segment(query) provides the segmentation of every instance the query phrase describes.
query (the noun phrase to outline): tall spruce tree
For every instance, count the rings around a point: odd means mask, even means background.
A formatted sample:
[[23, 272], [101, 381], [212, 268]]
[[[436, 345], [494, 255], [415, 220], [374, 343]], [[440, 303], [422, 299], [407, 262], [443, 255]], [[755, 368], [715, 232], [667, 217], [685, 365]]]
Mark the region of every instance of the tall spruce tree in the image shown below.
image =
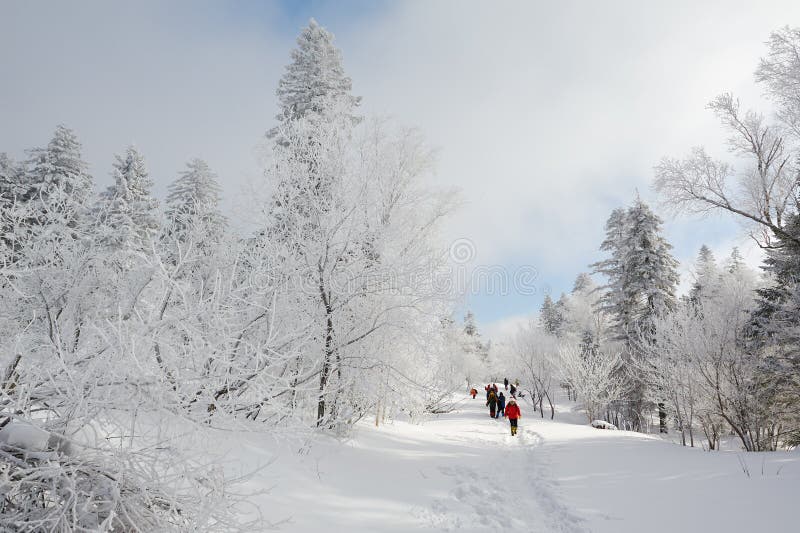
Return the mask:
[[720, 275], [715, 258], [711, 250], [705, 244], [700, 247], [695, 264], [695, 279], [691, 287], [689, 294], [689, 299], [692, 303], [696, 304], [705, 298], [713, 295], [720, 280]]
[[224, 232], [227, 222], [219, 207], [221, 189], [217, 181], [217, 177], [205, 161], [195, 158], [188, 162], [185, 170], [181, 172], [178, 178], [169, 185], [166, 201], [166, 217], [170, 234], [180, 241], [185, 241], [192, 236], [198, 245], [218, 242]]
[[11, 202], [17, 199], [21, 199], [26, 194], [25, 179], [25, 169], [4, 152], [0, 152], [0, 201], [6, 201]]
[[280, 80], [276, 93], [278, 98], [280, 109], [276, 118], [280, 124], [268, 132], [268, 136], [280, 140], [281, 126], [287, 123], [306, 116], [310, 113], [324, 114], [326, 107], [337, 101], [354, 108], [360, 104], [360, 97], [351, 96], [352, 80], [345, 74], [340, 50], [334, 46], [334, 36], [312, 18], [297, 39], [297, 47], [291, 53], [292, 62], [286, 66], [286, 71]]
[[147, 249], [159, 226], [159, 222], [156, 212], [158, 204], [151, 194], [152, 182], [146, 169], [143, 157], [135, 147], [129, 146], [124, 157], [117, 155], [112, 172], [114, 183], [101, 193], [96, 209], [96, 225], [98, 238], [101, 243], [115, 250], [142, 251]]
[[626, 326], [624, 294], [624, 285], [627, 279], [624, 261], [625, 249], [625, 239], [628, 228], [626, 211], [621, 207], [613, 210], [605, 225], [606, 238], [599, 247], [601, 251], [608, 253], [610, 257], [591, 265], [594, 273], [602, 274], [606, 279], [606, 284], [601, 286], [601, 297], [598, 303], [601, 310], [609, 314], [614, 319], [614, 335], [620, 339], [625, 339]]
[[[626, 347], [625, 357], [629, 364], [624, 378], [628, 380], [629, 397], [623, 413], [635, 429], [641, 427], [644, 414], [645, 382], [640, 370], [642, 357], [636, 343], [646, 342], [653, 333], [653, 320], [658, 316], [673, 309], [676, 305], [675, 292], [678, 281], [677, 262], [670, 253], [671, 247], [661, 234], [661, 221], [639, 197], [627, 210], [617, 209], [613, 211], [606, 225], [606, 238], [600, 248], [612, 257], [593, 265], [594, 271], [606, 275], [607, 281], [599, 306], [612, 317], [616, 336]], [[663, 404], [658, 404], [662, 432], [666, 430], [666, 415]]]
[[[342, 186], [346, 178], [342, 150], [351, 142], [353, 126], [359, 121], [354, 112], [360, 99], [351, 95], [352, 81], [345, 75], [340, 53], [333, 43], [333, 36], [312, 19], [297, 39], [297, 48], [292, 51], [292, 59], [279, 83], [277, 91], [279, 106], [278, 125], [266, 134], [274, 141], [273, 149], [276, 161], [281, 161], [285, 171], [275, 183], [268, 224], [262, 236], [275, 244], [282, 245], [292, 257], [285, 260], [323, 267], [321, 272], [308, 271], [306, 283], [318, 289], [305, 295], [304, 304], [320, 324], [314, 339], [321, 350], [317, 420], [320, 425], [337, 418], [336, 412], [344, 389], [345, 369], [339, 344], [341, 331], [353, 330], [353, 323], [357, 321], [354, 312], [346, 312], [334, 303], [335, 291], [324, 269], [333, 254], [337, 256], [335, 263], [340, 267], [346, 264], [352, 269], [363, 269], [374, 263], [371, 243], [349, 241], [345, 247], [333, 246], [331, 240], [342, 226], [326, 227], [344, 210]], [[360, 239], [370, 240], [363, 227], [359, 232]]]
[[565, 297], [563, 294], [557, 303], [553, 301], [550, 295], [546, 295], [540, 310], [540, 323], [544, 330], [548, 333], [555, 336], [561, 336], [565, 318]]
[[633, 312], [628, 316], [633, 320], [628, 326], [647, 328], [652, 317], [674, 309], [676, 301], [675, 293], [679, 278], [677, 272], [678, 263], [672, 256], [670, 251], [672, 247], [661, 234], [661, 219], [638, 197], [627, 213], [629, 228], [626, 233], [624, 262], [626, 273], [624, 292]]
[[771, 413], [781, 413], [782, 440], [789, 445], [800, 445], [800, 243], [800, 214], [794, 214], [788, 218], [783, 229], [787, 235], [776, 235], [773, 247], [767, 250], [762, 268], [768, 275], [769, 284], [757, 289], [756, 305], [748, 336], [749, 350], [759, 361], [757, 382], [746, 385], [756, 387]]
[[275, 141], [277, 147], [292, 151], [291, 157], [304, 172], [298, 172], [293, 179], [275, 183], [270, 215], [272, 220], [267, 232], [273, 239], [288, 243], [306, 238], [317, 229], [309, 220], [314, 210], [326, 211], [331, 206], [330, 190], [339, 177], [320, 171], [319, 161], [331, 140], [325, 134], [333, 131], [345, 138], [348, 130], [358, 119], [354, 112], [361, 99], [351, 94], [352, 82], [343, 69], [341, 52], [334, 46], [334, 36], [312, 19], [297, 39], [297, 47], [291, 53], [292, 62], [287, 65], [276, 92], [279, 106], [278, 124], [267, 132], [267, 136]]
[[476, 354], [479, 360], [484, 363], [488, 362], [490, 343], [484, 343], [478, 330], [474, 314], [468, 310], [464, 318], [463, 332], [465, 336], [465, 341], [464, 348], [466, 352]]
[[638, 197], [633, 205], [626, 210], [618, 209], [613, 211], [606, 225], [606, 238], [601, 246], [601, 250], [610, 253], [611, 257], [593, 265], [595, 273], [604, 274], [607, 279], [600, 305], [613, 317], [618, 338], [627, 341], [642, 328], [647, 328], [650, 320], [655, 315], [673, 309], [675, 305], [675, 291], [678, 283], [677, 262], [671, 255], [671, 246], [661, 234], [661, 219]]
[[745, 263], [740, 251], [737, 247], [733, 247], [730, 255], [725, 264], [725, 268], [727, 272], [732, 274], [739, 271]]
[[46, 148], [37, 148], [29, 151], [29, 158], [27, 162], [25, 201], [29, 203], [33, 217], [29, 226], [33, 233], [39, 233], [43, 230], [51, 241], [75, 240], [80, 237], [80, 226], [86, 221], [93, 190], [93, 179], [88, 173], [88, 166], [82, 159], [81, 146], [74, 132], [62, 125], [58, 125]]
[[577, 275], [575, 280], [573, 286], [571, 293], [575, 294], [583, 292], [592, 287], [594, 284], [589, 274], [584, 272]]
[[474, 315], [471, 311], [467, 311], [464, 318], [464, 333], [468, 336], [473, 337], [478, 335], [477, 328]]
[[0, 153], [0, 233], [0, 243], [3, 247], [2, 253], [3, 263], [13, 262], [14, 258], [14, 250], [17, 240], [21, 235], [14, 234], [20, 228], [15, 228], [15, 215], [11, 212], [20, 202], [24, 201], [25, 195], [27, 191], [25, 181], [25, 171], [22, 165], [18, 164], [5, 153]]

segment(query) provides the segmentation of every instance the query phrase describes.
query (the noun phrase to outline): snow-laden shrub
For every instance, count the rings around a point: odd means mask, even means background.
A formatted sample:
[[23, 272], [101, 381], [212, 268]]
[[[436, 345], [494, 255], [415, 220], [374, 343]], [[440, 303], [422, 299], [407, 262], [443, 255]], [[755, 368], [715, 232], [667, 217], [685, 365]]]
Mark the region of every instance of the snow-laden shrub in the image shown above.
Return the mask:
[[231, 512], [233, 501], [226, 493], [226, 483], [218, 468], [193, 461], [175, 448], [154, 446], [146, 449], [118, 448], [92, 448], [77, 446], [60, 436], [23, 421], [14, 421], [0, 431], [0, 531], [90, 531], [94, 532], [139, 531], [179, 532], [252, 530], [254, 523], [244, 524]]

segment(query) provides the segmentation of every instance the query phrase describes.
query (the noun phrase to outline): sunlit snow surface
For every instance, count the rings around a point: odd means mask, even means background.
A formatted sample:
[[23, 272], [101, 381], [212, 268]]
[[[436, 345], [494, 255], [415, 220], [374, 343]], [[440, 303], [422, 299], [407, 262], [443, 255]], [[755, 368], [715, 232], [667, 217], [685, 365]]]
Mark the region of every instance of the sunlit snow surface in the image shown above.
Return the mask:
[[[276, 460], [245, 486], [249, 490], [270, 490], [254, 499], [266, 519], [283, 531], [302, 532], [339, 531], [373, 533], [421, 531], [484, 532], [494, 530], [509, 532], [564, 532], [755, 531], [766, 524], [786, 531], [795, 530], [797, 490], [800, 486], [800, 452], [747, 454], [730, 451], [710, 453], [681, 446], [636, 433], [593, 429], [565, 405], [556, 417], [570, 422], [542, 420], [524, 404], [519, 436], [511, 437], [507, 421], [490, 419], [480, 396], [459, 401], [458, 410], [418, 425], [400, 421], [374, 428], [374, 421], [364, 421], [348, 443], [316, 442], [300, 455], [297, 444], [264, 443], [263, 437], [237, 435], [229, 440], [232, 455], [253, 466]], [[750, 478], [745, 474], [740, 459], [749, 465]]]

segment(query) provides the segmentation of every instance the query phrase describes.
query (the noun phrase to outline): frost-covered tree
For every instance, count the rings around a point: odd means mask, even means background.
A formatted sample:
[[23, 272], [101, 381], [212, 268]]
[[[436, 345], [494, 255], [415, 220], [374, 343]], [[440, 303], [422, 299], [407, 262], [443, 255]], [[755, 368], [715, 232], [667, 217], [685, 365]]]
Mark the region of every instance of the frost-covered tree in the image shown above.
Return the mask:
[[706, 245], [702, 245], [699, 251], [695, 264], [694, 280], [689, 293], [689, 298], [693, 303], [698, 301], [707, 295], [713, 294], [720, 281], [720, 274], [718, 270], [717, 264], [712, 252]]
[[[221, 188], [218, 183], [216, 174], [212, 172], [207, 163], [200, 159], [193, 159], [187, 163], [187, 169], [182, 171], [177, 179], [169, 185], [166, 203], [167, 232], [183, 243], [190, 239], [199, 245], [206, 243], [219, 241], [227, 223], [225, 216], [221, 213], [219, 204]], [[191, 235], [191, 231], [200, 230], [199, 235]]]
[[75, 240], [81, 235], [78, 226], [86, 222], [93, 191], [93, 179], [88, 173], [88, 166], [82, 159], [81, 146], [74, 132], [64, 126], [59, 125], [56, 129], [46, 148], [36, 148], [29, 151], [29, 158], [26, 164], [26, 189], [23, 199], [31, 205], [29, 231], [50, 242], [55, 246], [56, 241]]
[[622, 207], [613, 210], [605, 225], [606, 236], [601, 245], [600, 250], [607, 253], [609, 257], [592, 265], [593, 272], [602, 274], [606, 279], [606, 284], [600, 287], [602, 296], [600, 300], [600, 309], [612, 316], [617, 326], [617, 335], [624, 336], [624, 323], [621, 332], [619, 323], [627, 305], [624, 299], [624, 285], [626, 281], [626, 275], [624, 266], [625, 256], [625, 239], [628, 228], [626, 211]]
[[716, 210], [728, 212], [750, 224], [751, 234], [762, 246], [771, 247], [777, 236], [784, 241], [797, 241], [798, 237], [784, 230], [784, 226], [800, 208], [800, 183], [797, 179], [798, 161], [796, 142], [800, 135], [800, 93], [797, 82], [800, 77], [800, 63], [797, 52], [800, 48], [800, 30], [786, 27], [773, 33], [768, 43], [769, 51], [756, 70], [756, 79], [766, 90], [766, 95], [777, 105], [776, 121], [772, 122], [760, 113], [742, 110], [739, 100], [729, 93], [718, 96], [708, 106], [717, 116], [728, 133], [730, 149], [741, 162], [739, 176], [735, 173], [733, 165], [728, 162], [713, 159], [702, 147], [695, 147], [685, 159], [663, 158], [655, 170], [655, 185], [661, 194], [664, 205], [675, 211], [706, 212]]
[[[618, 209], [613, 212], [606, 225], [606, 238], [600, 249], [610, 254], [609, 258], [594, 265], [594, 272], [604, 274], [608, 282], [602, 288], [601, 307], [612, 319], [616, 337], [627, 346], [623, 352], [623, 359], [628, 363], [625, 375], [619, 377], [627, 380], [628, 397], [625, 402], [625, 416], [635, 429], [641, 427], [644, 417], [646, 391], [644, 379], [635, 360], [641, 357], [632, 341], [639, 338], [642, 332], [652, 332], [654, 319], [674, 309], [676, 301], [675, 292], [678, 280], [677, 262], [670, 253], [671, 247], [661, 234], [661, 221], [641, 199], [637, 198], [632, 206], [624, 210]], [[662, 431], [664, 413], [661, 411]]]
[[463, 328], [464, 334], [470, 337], [478, 336], [476, 321], [474, 315], [471, 310], [466, 312], [464, 319], [464, 324]]
[[678, 281], [677, 262], [670, 253], [671, 247], [661, 234], [661, 221], [642, 200], [637, 198], [633, 205], [626, 210], [618, 209], [613, 212], [606, 225], [606, 238], [600, 249], [610, 254], [609, 258], [593, 265], [595, 273], [603, 274], [608, 280], [603, 287], [602, 308], [612, 316], [618, 338], [624, 340], [636, 329], [645, 328], [651, 318], [675, 307], [675, 291]]
[[665, 398], [680, 430], [690, 434], [693, 421], [698, 420], [712, 449], [716, 448], [724, 426], [734, 432], [746, 451], [774, 450], [787, 445], [797, 427], [787, 415], [787, 405], [776, 396], [776, 388], [765, 382], [764, 361], [752, 353], [747, 343], [753, 310], [756, 304], [753, 297], [754, 277], [725, 273], [715, 293], [702, 295], [698, 302], [683, 306], [673, 313], [656, 319], [655, 334], [642, 342], [642, 349], [649, 352], [654, 378], [659, 380], [660, 386], [651, 388]]
[[[17, 204], [23, 202], [27, 191], [25, 171], [24, 167], [16, 162], [5, 153], [0, 153], [0, 210], [10, 214]], [[13, 217], [9, 216], [0, 227], [1, 234], [0, 241], [4, 249], [3, 261], [7, 263], [13, 261], [13, 251], [16, 239], [11, 233], [15, 228], [12, 222]]]
[[672, 247], [661, 234], [661, 219], [654, 214], [644, 202], [637, 198], [633, 206], [628, 210], [627, 217], [629, 226], [625, 236], [624, 245], [623, 267], [625, 271], [625, 282], [623, 286], [624, 301], [629, 304], [622, 312], [627, 325], [645, 326], [656, 315], [673, 309], [675, 304], [675, 292], [678, 281], [677, 262], [672, 256], [670, 251]]
[[561, 335], [565, 319], [564, 314], [564, 303], [565, 297], [563, 294], [557, 303], [553, 301], [550, 295], [546, 295], [541, 308], [539, 316], [540, 323], [546, 332], [557, 337]]
[[[762, 268], [768, 274], [769, 284], [757, 290], [757, 306], [754, 312], [751, 345], [763, 357], [761, 386], [772, 392], [771, 402], [786, 413], [786, 425], [794, 428], [791, 440], [800, 443], [800, 366], [800, 246], [796, 241], [778, 237], [774, 248], [767, 251], [767, 255]], [[800, 236], [800, 215], [793, 215], [784, 228], [787, 233]]]
[[475, 317], [472, 311], [468, 310], [465, 315], [463, 321], [463, 338], [461, 342], [463, 351], [475, 357], [485, 365], [488, 363], [490, 347], [488, 343], [484, 342], [478, 329]]
[[[312, 19], [297, 39], [297, 47], [291, 53], [291, 60], [279, 82], [277, 92], [279, 108], [278, 124], [266, 134], [285, 150], [294, 149], [291, 155], [297, 168], [294, 178], [273, 183], [271, 224], [266, 230], [272, 237], [290, 244], [298, 232], [315, 232], [313, 213], [308, 213], [302, 218], [304, 227], [293, 227], [301, 221], [288, 211], [311, 205], [320, 210], [329, 209], [332, 202], [331, 189], [337, 186], [338, 172], [327, 172], [317, 160], [325, 156], [321, 152], [327, 149], [323, 144], [331, 139], [313, 138], [316, 134], [335, 128], [341, 129], [343, 140], [356, 123], [355, 110], [361, 99], [351, 95], [352, 81], [345, 75], [340, 51], [333, 45], [333, 35], [319, 25]], [[300, 145], [291, 138], [297, 134], [299, 122], [319, 124], [316, 128], [302, 126], [305, 135], [311, 136]], [[365, 235], [364, 247], [372, 246], [369, 235]], [[301, 201], [300, 195], [309, 197]]]
[[148, 249], [153, 238], [159, 227], [159, 222], [156, 211], [158, 205], [151, 193], [153, 183], [148, 174], [143, 157], [135, 147], [129, 146], [124, 157], [117, 155], [112, 172], [114, 183], [101, 194], [95, 210], [97, 238], [103, 244], [117, 250], [136, 251], [143, 251]]
[[[296, 295], [298, 325], [311, 325], [312, 339], [304, 357], [298, 360], [291, 371], [301, 380], [308, 374], [316, 376], [318, 385], [317, 421], [320, 426], [335, 427], [372, 408], [363, 381], [360, 365], [393, 365], [398, 362], [390, 352], [369, 350], [370, 343], [381, 342], [385, 331], [398, 328], [409, 336], [408, 324], [415, 323], [418, 327], [413, 336], [431, 330], [431, 326], [421, 326], [415, 321], [431, 319], [420, 311], [436, 304], [448, 295], [438, 294], [432, 278], [442, 268], [432, 240], [436, 222], [449, 209], [443, 197], [425, 188], [422, 181], [428, 170], [431, 154], [414, 133], [390, 128], [384, 121], [365, 121], [356, 127], [345, 115], [320, 117], [311, 115], [287, 123], [283, 131], [286, 143], [276, 145], [267, 176], [283, 191], [282, 200], [268, 212], [268, 227], [281, 227], [281, 232], [264, 232], [265, 239], [282, 244], [298, 269], [289, 273], [293, 285], [301, 289]], [[308, 162], [313, 160], [315, 174], [328, 177], [323, 195], [313, 180], [308, 180]], [[431, 275], [419, 276], [421, 270]]]
[[738, 247], [733, 247], [731, 253], [725, 263], [725, 269], [730, 273], [734, 273], [742, 269], [744, 265], [744, 261], [740, 251], [739, 251]]
[[561, 371], [561, 362], [558, 356], [558, 346], [559, 340], [545, 329], [543, 325], [532, 322], [520, 329], [512, 340], [513, 368], [522, 381], [524, 387], [529, 393], [534, 409], [539, 411], [542, 418], [544, 417], [544, 400], [548, 403], [551, 419], [555, 418], [554, 390], [562, 376]]
[[604, 416], [608, 407], [615, 402], [626, 397], [626, 383], [618, 378], [619, 371], [623, 363], [620, 353], [609, 350], [600, 350], [591, 357], [587, 357], [575, 345], [561, 345], [558, 350], [559, 369], [562, 379], [569, 383], [570, 387], [575, 390], [578, 402], [584, 407], [589, 422]]
[[23, 166], [17, 163], [4, 152], [0, 152], [0, 198], [6, 202], [10, 202], [18, 198], [23, 198], [26, 192], [25, 181], [26, 178]]
[[573, 284], [572, 294], [586, 292], [589, 288], [594, 286], [594, 283], [591, 278], [589, 274], [584, 272], [579, 274], [576, 278]]
[[276, 92], [280, 110], [276, 118], [280, 124], [269, 132], [269, 137], [276, 137], [281, 140], [281, 126], [288, 122], [304, 117], [309, 113], [323, 116], [325, 109], [334, 101], [349, 108], [345, 114], [352, 115], [354, 108], [360, 104], [360, 97], [351, 96], [352, 80], [346, 75], [342, 62], [341, 51], [333, 45], [334, 36], [312, 18], [297, 38], [297, 47], [290, 52], [292, 61], [281, 78]]
[[609, 323], [607, 315], [600, 303], [601, 295], [591, 277], [585, 273], [581, 273], [576, 279], [573, 290], [565, 301], [565, 329], [569, 337], [578, 342], [580, 349], [587, 357], [609, 342]]

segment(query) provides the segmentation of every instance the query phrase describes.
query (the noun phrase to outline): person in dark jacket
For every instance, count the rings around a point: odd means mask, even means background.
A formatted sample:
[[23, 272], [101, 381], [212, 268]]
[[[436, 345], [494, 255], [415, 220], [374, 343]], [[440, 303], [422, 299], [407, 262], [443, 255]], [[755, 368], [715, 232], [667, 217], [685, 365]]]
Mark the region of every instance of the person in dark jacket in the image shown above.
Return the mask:
[[511, 383], [510, 388], [510, 392], [512, 397], [515, 397], [517, 389], [515, 385]]
[[521, 416], [520, 410], [515, 400], [511, 398], [505, 408], [505, 416], [509, 419], [510, 423], [511, 435], [514, 436], [517, 434], [518, 426], [518, 420]]
[[504, 378], [504, 384], [505, 390], [508, 390], [509, 386], [509, 380], [506, 378]]
[[490, 391], [486, 406], [489, 406], [490, 417], [495, 418], [497, 405], [497, 397], [494, 392], [495, 391]]
[[505, 410], [506, 403], [506, 399], [503, 393], [504, 392], [500, 392], [498, 398], [498, 406], [497, 419], [501, 416], [505, 417], [504, 408]]

